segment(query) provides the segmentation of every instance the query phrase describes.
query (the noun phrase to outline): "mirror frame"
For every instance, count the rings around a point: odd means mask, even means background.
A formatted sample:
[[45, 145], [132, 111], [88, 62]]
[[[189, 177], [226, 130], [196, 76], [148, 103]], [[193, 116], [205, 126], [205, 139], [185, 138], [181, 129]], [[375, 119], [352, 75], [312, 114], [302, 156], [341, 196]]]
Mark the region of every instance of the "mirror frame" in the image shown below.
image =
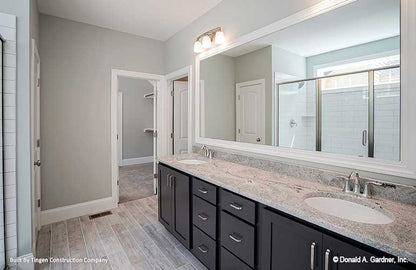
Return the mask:
[[206, 145], [214, 148], [229, 149], [239, 152], [255, 154], [274, 159], [288, 159], [294, 162], [305, 164], [310, 166], [323, 165], [335, 166], [335, 167], [361, 170], [372, 173], [400, 177], [395, 182], [408, 185], [415, 185], [416, 173], [416, 119], [416, 96], [416, 91], [412, 91], [412, 85], [416, 85], [416, 77], [411, 71], [416, 71], [416, 33], [414, 29], [416, 21], [416, 1], [410, 0], [400, 0], [401, 56], [401, 161], [378, 160], [373, 158], [349, 156], [345, 155], [301, 150], [265, 145], [261, 145], [206, 138], [200, 136], [200, 84], [200, 61], [210, 57], [278, 31], [295, 24], [320, 15], [335, 9], [357, 1], [358, 0], [325, 0], [317, 4], [255, 31], [240, 37], [228, 43], [197, 55], [195, 59], [195, 82], [194, 93], [195, 124], [194, 143], [198, 145]]

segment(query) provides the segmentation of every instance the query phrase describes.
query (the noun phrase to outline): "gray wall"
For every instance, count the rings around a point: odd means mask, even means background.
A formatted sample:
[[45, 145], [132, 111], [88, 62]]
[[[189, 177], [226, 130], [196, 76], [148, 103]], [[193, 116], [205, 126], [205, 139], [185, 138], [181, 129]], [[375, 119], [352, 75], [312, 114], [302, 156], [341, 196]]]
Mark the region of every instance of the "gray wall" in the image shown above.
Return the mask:
[[235, 130], [236, 125], [235, 114], [235, 83], [234, 58], [222, 55], [216, 55], [201, 62], [201, 74], [200, 79], [204, 80], [205, 90], [205, 137], [209, 138], [235, 141], [236, 137]]
[[153, 134], [148, 132], [144, 133], [143, 129], [153, 127], [153, 108], [154, 100], [145, 98], [144, 95], [153, 91], [153, 86], [146, 80], [121, 77], [119, 79], [119, 89], [123, 94], [123, 100], [122, 121], [123, 125], [122, 130], [122, 139], [123, 159], [146, 157], [153, 155]]
[[17, 16], [17, 93], [16, 97], [17, 107], [17, 136], [16, 140], [17, 148], [16, 173], [17, 181], [17, 236], [18, 234], [17, 253], [18, 257], [32, 252], [31, 243], [31, 185], [30, 181], [31, 177], [30, 146], [30, 96], [29, 92], [30, 76], [29, 68], [30, 58], [30, 43], [31, 29], [29, 25], [31, 12], [30, 7], [31, 1], [27, 0], [15, 1], [17, 0], [0, 0], [0, 12]]
[[111, 167], [110, 114], [111, 68], [159, 74], [163, 74], [163, 43], [155, 40], [139, 37], [119, 32], [49, 16], [40, 15], [40, 45], [42, 88], [41, 99], [42, 178], [42, 210], [49, 209], [94, 200], [111, 196]]
[[272, 84], [273, 80], [272, 63], [272, 45], [264, 48], [235, 58], [235, 73], [236, 83], [245, 82], [260, 79], [265, 79], [265, 131], [265, 145], [271, 145], [272, 107]]

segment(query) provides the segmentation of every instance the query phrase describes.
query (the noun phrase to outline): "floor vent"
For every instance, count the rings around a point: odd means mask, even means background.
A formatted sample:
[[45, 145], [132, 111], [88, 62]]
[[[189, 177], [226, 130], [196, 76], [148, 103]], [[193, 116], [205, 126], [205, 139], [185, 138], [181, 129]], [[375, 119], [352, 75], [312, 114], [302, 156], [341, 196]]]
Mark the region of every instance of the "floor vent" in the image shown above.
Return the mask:
[[110, 211], [106, 211], [104, 212], [103, 212], [91, 215], [89, 217], [90, 220], [105, 216], [110, 215], [113, 213]]

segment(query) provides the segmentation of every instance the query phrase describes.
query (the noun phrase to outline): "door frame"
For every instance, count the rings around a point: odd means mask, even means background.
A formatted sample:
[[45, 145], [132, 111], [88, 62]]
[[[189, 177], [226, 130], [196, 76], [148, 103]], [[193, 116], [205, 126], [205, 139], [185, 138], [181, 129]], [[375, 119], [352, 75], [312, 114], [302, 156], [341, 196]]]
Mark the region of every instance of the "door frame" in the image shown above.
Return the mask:
[[[31, 117], [30, 138], [31, 152], [30, 156], [31, 172], [31, 182], [32, 210], [31, 208], [32, 216], [31, 220], [32, 222], [31, 229], [32, 227], [32, 247], [35, 252], [36, 250], [36, 243], [38, 232], [41, 226], [40, 218], [41, 208], [37, 206], [38, 204], [38, 200], [41, 200], [41, 179], [36, 180], [34, 162], [36, 158], [35, 153], [35, 147], [34, 141], [36, 136], [34, 122], [35, 124], [35, 117], [36, 111], [35, 104], [35, 100], [37, 97], [35, 92], [35, 88], [40, 88], [40, 85], [35, 87], [35, 83], [38, 78], [40, 79], [40, 57], [35, 39], [32, 39], [31, 61], [30, 72], [31, 79], [30, 90], [30, 111]], [[37, 74], [35, 74], [35, 63], [37, 66]], [[40, 107], [40, 96], [39, 94], [38, 106]], [[39, 60], [36, 64], [35, 59]], [[40, 110], [38, 116], [40, 119]], [[39, 125], [38, 129], [41, 127]]]
[[118, 139], [118, 165], [121, 166], [123, 165], [123, 161], [122, 152], [123, 154], [122, 147], [123, 143], [122, 145], [123, 133], [122, 131], [123, 127], [122, 122], [123, 112], [122, 114], [123, 108], [123, 93], [122, 91], [118, 91], [117, 96], [117, 119]]
[[[192, 84], [193, 80], [192, 75], [192, 65], [190, 65], [185, 67], [168, 74], [165, 76], [167, 89], [167, 93], [168, 93], [172, 93], [173, 89], [173, 81], [181, 78], [187, 76], [188, 78], [188, 153], [192, 153], [193, 133], [193, 124], [192, 120], [193, 110], [192, 102], [193, 98]], [[170, 121], [167, 127], [167, 133], [169, 137], [168, 145], [170, 147], [168, 151], [169, 154], [173, 154], [173, 139], [170, 134], [172, 134], [173, 130], [173, 109], [174, 111], [173, 104], [173, 98], [172, 94], [169, 94], [168, 98], [169, 97], [165, 107], [167, 111], [167, 116]]]
[[165, 132], [163, 132], [164, 114], [164, 104], [163, 100], [166, 95], [165, 76], [156, 74], [147, 73], [116, 69], [111, 69], [111, 120], [111, 168], [112, 192], [113, 208], [117, 207], [119, 200], [119, 193], [118, 182], [119, 178], [118, 157], [118, 142], [117, 138], [118, 128], [118, 79], [120, 77], [135, 78], [156, 81], [157, 83], [157, 112], [160, 112], [156, 115], [157, 119], [157, 124], [156, 128], [157, 132], [157, 145], [158, 143], [157, 152], [153, 154], [156, 158], [162, 155], [165, 155]]
[[245, 81], [247, 82], [236, 83], [236, 127], [235, 131], [236, 133], [236, 141], [240, 143], [240, 134], [238, 131], [240, 124], [241, 126], [240, 119], [241, 115], [240, 114], [241, 112], [240, 103], [238, 99], [240, 89], [243, 87], [254, 85], [262, 85], [262, 89], [261, 98], [263, 104], [260, 115], [263, 115], [263, 120], [261, 124], [261, 129], [263, 137], [263, 143], [260, 144], [265, 144], [265, 137], [266, 133], [265, 126], [265, 95], [265, 79], [257, 79], [259, 80]]

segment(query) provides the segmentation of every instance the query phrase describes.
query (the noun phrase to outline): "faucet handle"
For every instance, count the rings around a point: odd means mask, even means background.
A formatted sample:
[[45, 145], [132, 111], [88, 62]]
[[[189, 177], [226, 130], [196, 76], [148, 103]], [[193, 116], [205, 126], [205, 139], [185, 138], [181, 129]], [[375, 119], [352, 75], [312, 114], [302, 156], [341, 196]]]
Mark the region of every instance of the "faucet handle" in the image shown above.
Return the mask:
[[368, 197], [369, 193], [369, 189], [368, 186], [372, 184], [373, 185], [382, 186], [382, 183], [376, 182], [366, 182], [364, 188], [363, 195], [364, 197]]
[[350, 178], [348, 177], [349, 178], [345, 178], [345, 181], [344, 192], [349, 192], [351, 191], [350, 186]]

